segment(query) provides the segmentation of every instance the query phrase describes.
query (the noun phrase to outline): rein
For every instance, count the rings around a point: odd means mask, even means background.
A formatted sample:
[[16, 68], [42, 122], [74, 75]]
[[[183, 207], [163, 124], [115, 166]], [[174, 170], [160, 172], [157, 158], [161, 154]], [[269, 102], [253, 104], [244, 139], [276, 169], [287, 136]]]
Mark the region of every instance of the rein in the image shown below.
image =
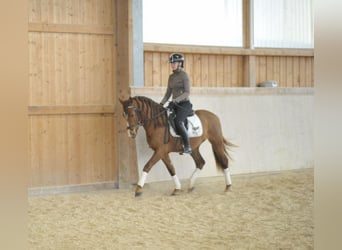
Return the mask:
[[[160, 116], [168, 110], [166, 109], [165, 109], [157, 114], [148, 119], [146, 119], [143, 123], [141, 115], [141, 110], [135, 106], [133, 105], [131, 105], [126, 108], [128, 109], [133, 108], [136, 113], [138, 114], [139, 120], [136, 125], [137, 126], [144, 126], [151, 122], [155, 120]], [[132, 127], [130, 126], [128, 126], [127, 129], [132, 129]]]
[[145, 123], [142, 123], [142, 126], [144, 126], [151, 122], [155, 120], [164, 113], [166, 112], [166, 109], [164, 109], [164, 110], [155, 115], [148, 119], [143, 122]]

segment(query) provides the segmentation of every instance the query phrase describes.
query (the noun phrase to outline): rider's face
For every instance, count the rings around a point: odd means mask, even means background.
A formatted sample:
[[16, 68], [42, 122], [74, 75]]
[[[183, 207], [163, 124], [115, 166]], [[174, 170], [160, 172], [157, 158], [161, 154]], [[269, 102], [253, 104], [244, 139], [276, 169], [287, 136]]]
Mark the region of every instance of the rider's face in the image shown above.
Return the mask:
[[173, 62], [170, 64], [172, 69], [173, 70], [179, 69], [177, 68], [180, 67], [181, 62]]

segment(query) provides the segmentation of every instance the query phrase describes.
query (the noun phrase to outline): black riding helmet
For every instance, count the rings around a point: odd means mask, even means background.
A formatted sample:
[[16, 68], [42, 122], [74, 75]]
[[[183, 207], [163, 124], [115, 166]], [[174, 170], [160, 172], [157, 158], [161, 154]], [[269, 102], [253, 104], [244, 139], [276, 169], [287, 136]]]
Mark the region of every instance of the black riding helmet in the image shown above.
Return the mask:
[[184, 59], [183, 55], [177, 53], [173, 53], [169, 58], [169, 63], [177, 62], [181, 62], [181, 66], [183, 69]]

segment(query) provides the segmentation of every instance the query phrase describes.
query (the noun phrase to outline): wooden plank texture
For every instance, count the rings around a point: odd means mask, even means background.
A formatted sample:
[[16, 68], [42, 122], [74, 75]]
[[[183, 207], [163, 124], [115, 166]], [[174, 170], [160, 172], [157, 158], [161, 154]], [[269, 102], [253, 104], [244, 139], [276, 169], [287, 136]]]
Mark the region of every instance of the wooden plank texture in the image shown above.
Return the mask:
[[29, 23], [56, 24], [70, 24], [93, 25], [98, 25], [105, 26], [114, 24], [114, 4], [113, 0], [89, 0], [85, 1], [75, 0], [60, 0], [56, 1], [50, 0], [29, 0]]
[[144, 80], [145, 86], [153, 86], [153, 53], [145, 53], [144, 58]]
[[[159, 85], [155, 85], [160, 87], [163, 86], [167, 86], [168, 80], [169, 75], [171, 74], [171, 70], [169, 62], [168, 63], [169, 57], [169, 53], [161, 53], [161, 57], [160, 61], [161, 65], [161, 83], [160, 81]], [[186, 67], [188, 70], [187, 65], [188, 67], [188, 63], [186, 63]]]
[[[165, 63], [163, 57], [166, 61], [169, 54], [176, 51], [184, 54], [185, 58], [185, 68], [191, 79], [192, 87], [244, 87], [248, 86], [252, 87], [261, 82], [268, 80], [276, 80], [280, 87], [314, 87], [313, 72], [313, 50], [287, 49], [256, 49], [254, 50], [248, 49], [225, 48], [205, 46], [187, 46], [156, 44], [145, 44], [144, 49], [145, 65], [144, 63], [145, 81], [145, 86], [166, 86], [168, 74], [171, 73], [169, 68]], [[254, 58], [250, 61], [244, 57]], [[161, 79], [161, 82], [156, 83], [157, 79]], [[156, 56], [160, 53], [160, 57]]]
[[64, 115], [71, 114], [114, 114], [115, 109], [114, 105], [82, 105], [76, 106], [66, 105], [64, 106], [61, 105], [57, 106], [30, 106], [28, 107], [28, 111], [29, 115], [59, 115], [66, 114]]
[[29, 88], [30, 92], [28, 110], [29, 118], [30, 187], [39, 187], [82, 184], [98, 182], [118, 182], [118, 176], [116, 138], [117, 124], [113, 121], [116, 115], [116, 69], [115, 24], [116, 18], [114, 0], [89, 0], [85, 1], [73, 0], [29, 0], [29, 31], [28, 35], [29, 49]]
[[78, 25], [72, 24], [74, 25], [66, 24], [54, 24], [34, 23], [30, 23], [29, 26], [29, 31], [31, 32], [35, 32], [56, 33], [68, 33], [89, 34], [101, 34], [112, 35], [114, 34], [113, 30], [113, 26], [108, 26], [86, 25]]
[[162, 54], [154, 52], [156, 53], [152, 53], [152, 85], [157, 87], [161, 86], [161, 80], [162, 82], [161, 75], [161, 68], [162, 70], [161, 63], [161, 55]]
[[73, 116], [56, 115], [52, 116], [29, 116], [30, 126], [31, 186], [45, 186], [68, 185], [84, 183], [89, 183], [109, 181], [113, 181], [116, 171], [113, 157], [114, 153], [113, 133], [114, 129], [113, 119], [112, 115], [99, 116], [97, 115], [91, 115]]
[[113, 41], [112, 37], [95, 35], [56, 34], [52, 33], [37, 33], [33, 32], [29, 34], [30, 72], [30, 90], [31, 88], [30, 101], [30, 105], [63, 105], [68, 104], [72, 105], [89, 104], [109, 104], [113, 103], [114, 97], [113, 86], [113, 58], [112, 60], [113, 49], [112, 45]]

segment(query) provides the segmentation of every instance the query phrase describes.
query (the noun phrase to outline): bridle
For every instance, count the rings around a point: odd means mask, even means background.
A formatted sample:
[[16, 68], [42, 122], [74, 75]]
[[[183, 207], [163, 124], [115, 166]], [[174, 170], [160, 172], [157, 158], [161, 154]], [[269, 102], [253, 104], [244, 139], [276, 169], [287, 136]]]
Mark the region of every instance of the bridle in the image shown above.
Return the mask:
[[[138, 118], [138, 122], [134, 125], [129, 125], [125, 128], [128, 130], [132, 130], [131, 131], [135, 128], [138, 127], [143, 126], [143, 125], [141, 117], [141, 111], [136, 107], [132, 105], [130, 105], [127, 107], [127, 111], [129, 109], [134, 109], [134, 111], [135, 113]], [[128, 117], [126, 111], [124, 114], [126, 121]]]
[[[167, 111], [167, 109], [165, 109], [148, 119], [143, 121], [141, 113], [142, 113], [140, 109], [133, 105], [129, 105], [127, 108], [127, 110], [130, 109], [134, 109], [134, 111], [138, 119], [137, 123], [133, 125], [129, 125], [125, 128], [128, 130], [132, 131], [134, 128], [147, 125], [151, 122], [158, 118], [161, 115]], [[127, 121], [127, 115], [125, 112], [125, 117]]]

